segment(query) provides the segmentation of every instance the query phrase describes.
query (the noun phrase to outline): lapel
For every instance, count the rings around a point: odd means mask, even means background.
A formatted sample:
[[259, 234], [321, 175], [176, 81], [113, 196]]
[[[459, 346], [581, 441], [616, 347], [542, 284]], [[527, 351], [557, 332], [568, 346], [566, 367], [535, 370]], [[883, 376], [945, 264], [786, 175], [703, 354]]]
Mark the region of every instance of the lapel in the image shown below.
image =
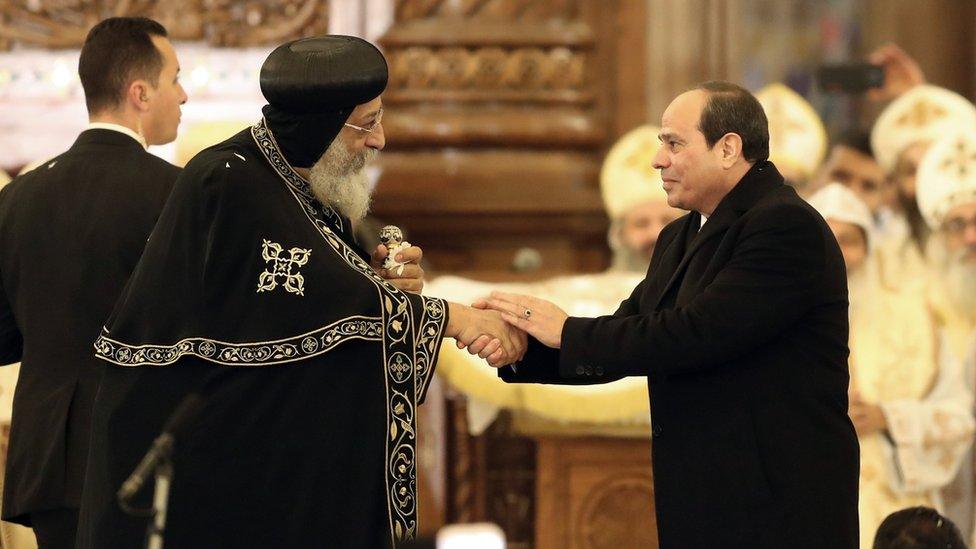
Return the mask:
[[[672, 259], [670, 254], [682, 254], [667, 283], [657, 294], [653, 302], [653, 310], [657, 309], [664, 295], [682, 278], [682, 274], [692, 259], [705, 243], [725, 233], [732, 224], [769, 192], [783, 184], [783, 179], [772, 163], [767, 161], [761, 161], [756, 163], [722, 200], [701, 229], [695, 234], [694, 230], [701, 224], [700, 214], [694, 212], [686, 218], [688, 224], [666, 252], [666, 259]], [[673, 263], [662, 261], [662, 267], [670, 267]], [[681, 245], [675, 246], [680, 241]]]
[[654, 270], [650, 283], [650, 292], [653, 297], [651, 302], [652, 310], [656, 310], [666, 292], [673, 284], [686, 253], [688, 243], [698, 231], [701, 217], [697, 212], [691, 212], [683, 218], [683, 225], [676, 235], [667, 246]]

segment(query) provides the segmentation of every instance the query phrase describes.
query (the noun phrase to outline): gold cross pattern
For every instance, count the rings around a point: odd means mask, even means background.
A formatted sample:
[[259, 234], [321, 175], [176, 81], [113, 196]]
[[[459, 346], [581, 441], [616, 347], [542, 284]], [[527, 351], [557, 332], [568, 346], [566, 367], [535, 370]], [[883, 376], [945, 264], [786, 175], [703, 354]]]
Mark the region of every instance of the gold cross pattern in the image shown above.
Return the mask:
[[286, 253], [280, 244], [263, 239], [262, 250], [262, 257], [268, 264], [264, 272], [260, 273], [257, 291], [259, 293], [273, 290], [280, 284], [290, 293], [304, 296], [304, 277], [297, 269], [309, 261], [311, 250], [297, 247], [293, 247]]

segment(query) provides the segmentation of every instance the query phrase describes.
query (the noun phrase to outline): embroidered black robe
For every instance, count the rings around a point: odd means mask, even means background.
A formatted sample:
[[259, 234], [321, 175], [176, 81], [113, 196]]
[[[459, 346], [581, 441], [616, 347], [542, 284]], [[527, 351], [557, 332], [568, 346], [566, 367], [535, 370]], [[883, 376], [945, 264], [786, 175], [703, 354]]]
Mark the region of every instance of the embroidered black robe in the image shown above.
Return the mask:
[[[95, 347], [97, 356], [109, 364], [95, 403], [92, 448], [79, 528], [79, 547], [135, 547], [143, 540], [147, 520], [123, 515], [113, 496], [185, 394], [220, 372], [202, 418], [191, 434], [177, 441], [166, 540], [167, 547], [384, 547], [413, 537], [417, 529], [416, 461], [416, 408], [424, 398], [448, 318], [444, 301], [401, 292], [376, 275], [351, 237], [350, 223], [314, 198], [307, 183], [288, 165], [263, 121], [194, 157], [177, 183], [142, 258]], [[136, 502], [148, 508], [151, 488]]]

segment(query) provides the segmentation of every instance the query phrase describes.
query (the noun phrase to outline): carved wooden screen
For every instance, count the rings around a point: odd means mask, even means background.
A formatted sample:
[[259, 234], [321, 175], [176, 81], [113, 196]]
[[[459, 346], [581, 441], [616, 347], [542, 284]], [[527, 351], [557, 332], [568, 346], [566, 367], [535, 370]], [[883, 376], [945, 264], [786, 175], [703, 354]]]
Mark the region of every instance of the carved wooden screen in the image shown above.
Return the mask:
[[[598, 190], [597, 177], [602, 153], [615, 133], [611, 111], [621, 60], [613, 54], [617, 38], [613, 27], [619, 3], [575, 0], [400, 0], [395, 3], [395, 23], [380, 40], [391, 64], [391, 82], [384, 96], [388, 114], [384, 121], [388, 149], [381, 155], [383, 170], [374, 210], [380, 218], [407, 227], [412, 241], [424, 247], [435, 269], [493, 278], [512, 278], [535, 269], [537, 275], [563, 271], [595, 271], [606, 266], [606, 220]], [[634, 61], [638, 68], [643, 61], [643, 49], [637, 46]]]
[[0, 50], [9, 49], [14, 43], [49, 48], [77, 48], [81, 46], [89, 29], [101, 19], [114, 16], [146, 16], [161, 22], [174, 40], [205, 40], [213, 46], [239, 47], [275, 44], [299, 37], [327, 33], [328, 0], [268, 0], [260, 2], [236, 0], [4, 0], [0, 5]]

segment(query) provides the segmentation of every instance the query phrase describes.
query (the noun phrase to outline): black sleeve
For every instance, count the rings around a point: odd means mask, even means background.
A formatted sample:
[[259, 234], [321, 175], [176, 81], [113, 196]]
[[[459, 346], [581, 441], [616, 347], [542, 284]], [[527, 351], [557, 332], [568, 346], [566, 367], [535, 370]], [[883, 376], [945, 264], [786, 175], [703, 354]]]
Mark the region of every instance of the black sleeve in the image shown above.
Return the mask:
[[528, 337], [528, 349], [522, 360], [513, 365], [506, 366], [498, 369], [498, 376], [507, 383], [541, 383], [552, 384], [561, 382], [558, 369], [559, 363], [559, 350], [547, 347], [534, 338]]
[[[602, 367], [596, 368], [589, 365], [578, 364], [573, 368], [574, 376], [567, 378], [560, 373], [561, 350], [547, 347], [530, 336], [528, 350], [523, 360], [513, 366], [507, 366], [499, 369], [499, 378], [508, 383], [533, 383], [575, 385], [608, 383], [626, 377], [622, 375], [609, 375]], [[646, 276], [635, 288], [627, 299], [623, 300], [611, 317], [615, 318], [623, 318], [638, 314], [640, 301], [647, 278]], [[675, 236], [676, 232], [683, 228], [684, 217], [663, 228], [650, 263], [649, 274], [660, 260], [660, 256], [667, 245]], [[566, 342], [567, 334], [564, 326], [562, 341]]]
[[745, 354], [775, 337], [800, 319], [823, 298], [827, 251], [824, 230], [815, 216], [802, 206], [790, 204], [759, 213], [744, 228], [732, 257], [705, 290], [685, 306], [639, 315], [568, 319], [563, 331], [559, 373], [564, 378], [582, 377], [576, 373], [582, 368], [598, 368], [610, 377], [667, 375], [711, 368]]
[[578, 375], [569, 379], [560, 374], [560, 349], [549, 348], [530, 336], [528, 349], [522, 361], [513, 365], [503, 367], [498, 370], [499, 377], [507, 383], [532, 383], [570, 385], [584, 385], [608, 383], [622, 378], [623, 376], [609, 376], [600, 368], [589, 367], [580, 365]]

